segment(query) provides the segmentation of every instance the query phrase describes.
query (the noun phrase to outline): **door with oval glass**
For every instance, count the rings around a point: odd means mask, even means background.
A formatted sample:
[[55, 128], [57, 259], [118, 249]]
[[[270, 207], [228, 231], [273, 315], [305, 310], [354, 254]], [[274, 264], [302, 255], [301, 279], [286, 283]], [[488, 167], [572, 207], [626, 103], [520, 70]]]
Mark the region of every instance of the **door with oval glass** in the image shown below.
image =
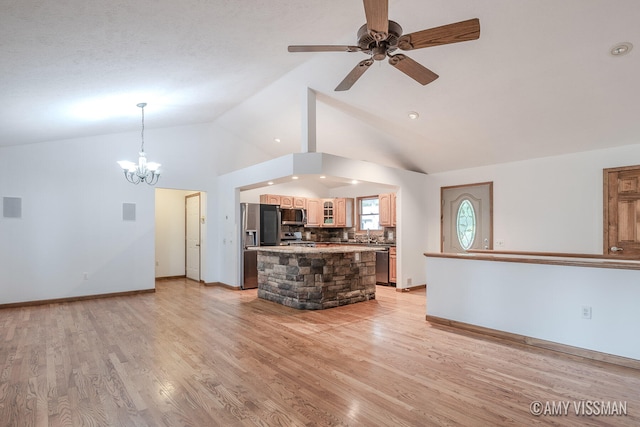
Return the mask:
[[447, 253], [459, 253], [471, 249], [492, 249], [492, 182], [448, 187], [441, 187], [441, 251]]

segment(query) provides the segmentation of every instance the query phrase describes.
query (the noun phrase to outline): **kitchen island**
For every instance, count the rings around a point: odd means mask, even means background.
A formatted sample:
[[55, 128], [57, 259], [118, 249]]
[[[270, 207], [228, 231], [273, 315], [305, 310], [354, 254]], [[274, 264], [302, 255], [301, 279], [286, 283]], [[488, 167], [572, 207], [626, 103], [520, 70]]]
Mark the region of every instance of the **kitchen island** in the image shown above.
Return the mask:
[[335, 307], [375, 299], [376, 280], [375, 275], [375, 252], [385, 248], [377, 247], [355, 246], [313, 247], [285, 246], [263, 246], [255, 249], [258, 253], [258, 297], [294, 308], [315, 310]]

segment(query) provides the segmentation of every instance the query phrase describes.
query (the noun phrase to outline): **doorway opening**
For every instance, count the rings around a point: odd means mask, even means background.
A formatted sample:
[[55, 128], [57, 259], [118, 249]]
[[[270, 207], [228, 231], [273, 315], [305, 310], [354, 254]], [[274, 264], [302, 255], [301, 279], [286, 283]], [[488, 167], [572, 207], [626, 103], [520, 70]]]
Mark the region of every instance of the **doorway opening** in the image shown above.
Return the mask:
[[204, 263], [206, 247], [206, 193], [195, 190], [179, 190], [156, 188], [155, 196], [155, 278], [188, 278], [199, 282], [203, 280], [205, 267]]

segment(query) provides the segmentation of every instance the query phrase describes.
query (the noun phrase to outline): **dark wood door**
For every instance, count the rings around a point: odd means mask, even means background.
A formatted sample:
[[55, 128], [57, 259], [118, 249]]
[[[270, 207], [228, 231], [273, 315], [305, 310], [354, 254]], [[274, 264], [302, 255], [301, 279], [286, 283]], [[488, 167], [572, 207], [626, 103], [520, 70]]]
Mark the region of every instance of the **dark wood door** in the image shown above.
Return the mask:
[[640, 259], [640, 166], [609, 169], [604, 169], [604, 199], [605, 203], [604, 216], [604, 254], [621, 258], [634, 259]]

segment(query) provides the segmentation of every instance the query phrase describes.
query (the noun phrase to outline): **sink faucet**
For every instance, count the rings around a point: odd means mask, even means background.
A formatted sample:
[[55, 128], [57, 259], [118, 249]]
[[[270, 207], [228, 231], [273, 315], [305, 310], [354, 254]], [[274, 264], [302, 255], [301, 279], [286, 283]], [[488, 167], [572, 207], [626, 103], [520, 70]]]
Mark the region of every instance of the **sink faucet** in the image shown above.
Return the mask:
[[367, 229], [367, 243], [371, 243], [370, 233], [370, 229], [368, 227]]

